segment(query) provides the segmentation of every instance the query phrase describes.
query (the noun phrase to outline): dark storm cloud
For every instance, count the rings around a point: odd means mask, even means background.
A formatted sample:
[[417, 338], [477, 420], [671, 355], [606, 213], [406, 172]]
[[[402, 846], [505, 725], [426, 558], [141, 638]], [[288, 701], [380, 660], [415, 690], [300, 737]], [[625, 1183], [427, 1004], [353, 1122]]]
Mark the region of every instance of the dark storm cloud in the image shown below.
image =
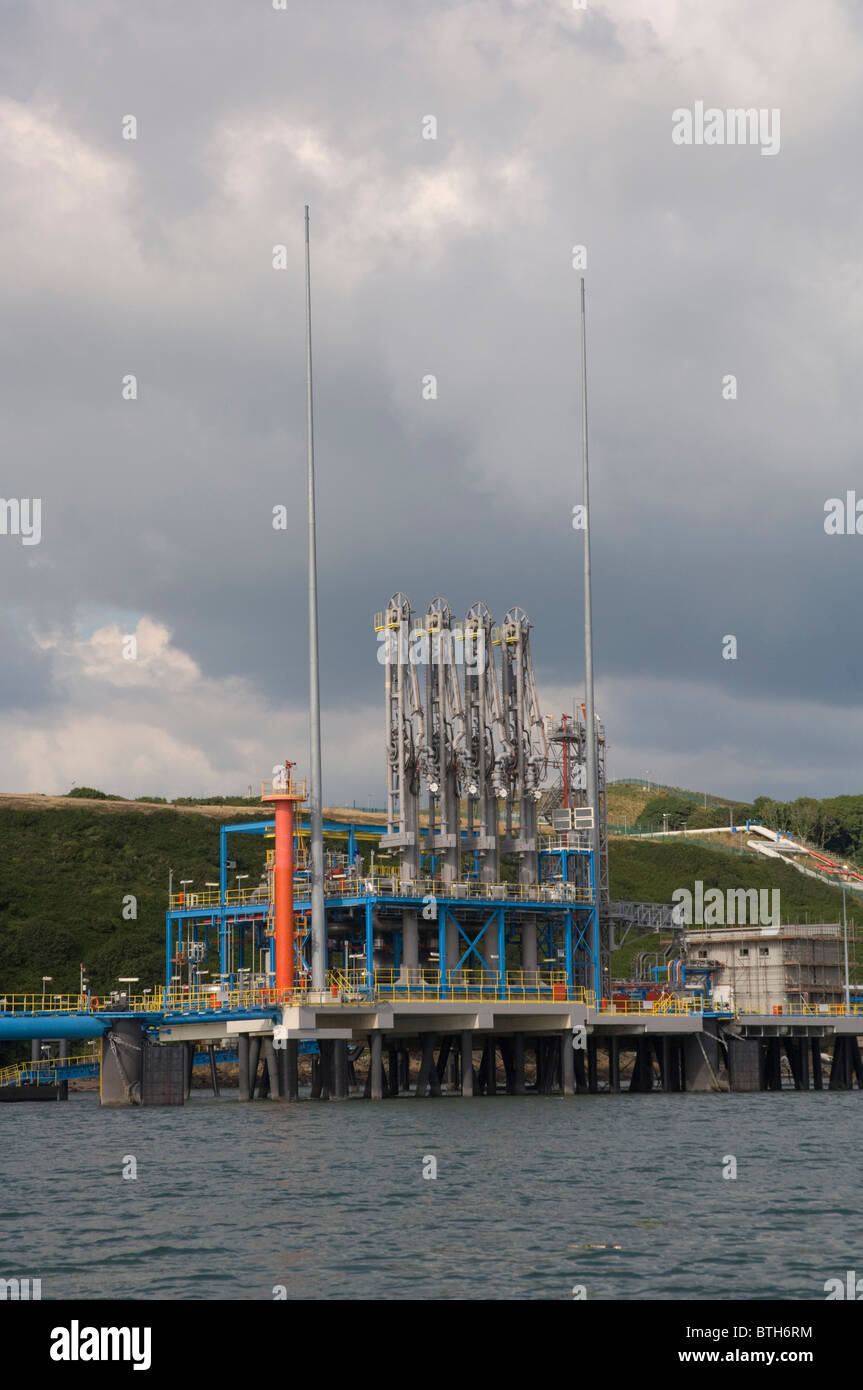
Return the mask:
[[[852, 171], [861, 132], [850, 37], [835, 6], [824, 7], [818, 38], [789, 34], [787, 10], [770, 4], [745, 27], [694, 15], [678, 29], [671, 6], [596, 5], [583, 17], [544, 4], [348, 5], [318, 7], [215, 4], [12, 8], [4, 21], [17, 60], [3, 69], [13, 119], [33, 118], [7, 180], [13, 207], [1, 353], [8, 402], [5, 495], [42, 496], [46, 522], [36, 567], [0, 545], [0, 571], [10, 598], [71, 631], [82, 605], [113, 604], [163, 621], [209, 677], [245, 673], [265, 698], [301, 703], [306, 688], [302, 202], [312, 202], [323, 688], [329, 708], [380, 698], [371, 616], [394, 589], [405, 589], [419, 610], [441, 592], [459, 613], [483, 597], [498, 617], [514, 602], [530, 612], [542, 689], [578, 688], [581, 550], [569, 514], [580, 495], [577, 286], [570, 248], [587, 244], [597, 670], [633, 758], [676, 759], [729, 741], [770, 785], [785, 776], [789, 727], [759, 717], [763, 703], [843, 713], [856, 705], [862, 667], [855, 636], [863, 538], [824, 535], [823, 502], [863, 483], [859, 441], [859, 200]], [[696, 101], [782, 108], [782, 150], [772, 159], [751, 148], [678, 148], [671, 143], [671, 110]], [[676, 681], [700, 693], [673, 715], [658, 697], [647, 728], [628, 720], [619, 693]], [[847, 751], [826, 743], [821, 791], [848, 779]], [[120, 120], [131, 112], [140, 122], [137, 142], [120, 140]], [[289, 532], [272, 531], [271, 508], [289, 506]], [[137, 374], [139, 400], [121, 401], [120, 380]], [[419, 138], [424, 114], [437, 115], [438, 141]], [[722, 637], [738, 636], [739, 660], [722, 661]], [[288, 270], [271, 269], [273, 245], [287, 246]], [[425, 374], [437, 375], [438, 400], [421, 399]], [[738, 400], [721, 399], [725, 374], [738, 377]]]
[[16, 710], [27, 711], [37, 709], [49, 703], [53, 696], [51, 685], [51, 661], [47, 653], [36, 650], [15, 622], [0, 617], [0, 711]]

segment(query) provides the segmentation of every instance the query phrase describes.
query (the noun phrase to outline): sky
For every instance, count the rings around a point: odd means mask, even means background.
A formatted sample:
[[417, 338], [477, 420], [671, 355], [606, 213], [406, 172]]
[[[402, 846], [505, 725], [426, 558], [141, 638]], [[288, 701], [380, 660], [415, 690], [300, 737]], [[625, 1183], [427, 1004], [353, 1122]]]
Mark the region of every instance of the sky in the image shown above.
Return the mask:
[[[483, 599], [498, 620], [516, 603], [527, 611], [542, 708], [558, 714], [583, 695], [582, 536], [570, 522], [581, 495], [579, 277], [586, 277], [596, 700], [608, 736], [609, 772], [743, 798], [863, 791], [860, 612], [863, 535], [826, 532], [825, 504], [863, 491], [861, 459], [861, 193], [863, 5], [835, 0], [723, 0], [703, 6], [664, 0], [370, 0], [310, 5], [293, 0], [150, 0], [145, 4], [8, 0], [0, 12], [0, 337], [2, 409], [0, 791], [61, 793], [80, 783], [127, 796], [244, 794], [286, 756], [308, 773], [305, 474], [306, 460], [303, 205], [310, 204], [325, 804], [383, 805], [383, 683], [372, 617], [400, 589], [420, 613], [440, 594], [459, 616]], [[774, 141], [679, 143], [680, 111], [756, 109]]]

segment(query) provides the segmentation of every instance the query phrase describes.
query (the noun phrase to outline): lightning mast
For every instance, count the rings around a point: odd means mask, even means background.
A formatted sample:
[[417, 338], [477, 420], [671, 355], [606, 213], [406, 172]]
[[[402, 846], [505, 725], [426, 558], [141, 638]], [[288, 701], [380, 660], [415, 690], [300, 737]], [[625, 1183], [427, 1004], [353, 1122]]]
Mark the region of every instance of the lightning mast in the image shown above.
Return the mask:
[[322, 990], [325, 986], [326, 954], [326, 925], [323, 884], [324, 864], [322, 814], [322, 784], [317, 590], [315, 493], [312, 362], [309, 208], [305, 205], [305, 279], [306, 315], [308, 542], [309, 679], [310, 687], [310, 872], [311, 922], [311, 969], [313, 990]]

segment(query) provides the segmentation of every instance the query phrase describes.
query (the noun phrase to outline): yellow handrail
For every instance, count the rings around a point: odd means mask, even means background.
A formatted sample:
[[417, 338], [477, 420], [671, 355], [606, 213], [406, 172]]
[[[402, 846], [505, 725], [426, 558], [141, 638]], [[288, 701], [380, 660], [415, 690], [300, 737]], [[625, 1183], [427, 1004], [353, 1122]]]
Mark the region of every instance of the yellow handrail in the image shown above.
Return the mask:
[[[724, 1010], [718, 1001], [664, 994], [655, 1000], [598, 998], [583, 986], [568, 987], [564, 970], [507, 971], [503, 977], [490, 970], [464, 968], [444, 974], [434, 967], [405, 967], [376, 969], [371, 980], [365, 970], [334, 969], [328, 973], [325, 991], [312, 991], [307, 976], [301, 976], [292, 992], [257, 988], [216, 989], [156, 988], [147, 994], [125, 996], [0, 994], [0, 1014], [111, 1014], [122, 1012], [137, 1014], [192, 1013], [272, 1009], [311, 1002], [317, 1007], [381, 1000], [460, 1000], [491, 999], [544, 1004], [567, 1002], [583, 1004], [600, 1015], [698, 1015], [704, 1012], [725, 1012], [741, 1018], [773, 1012], [757, 1005]], [[781, 1018], [863, 1016], [863, 1003], [854, 1002], [847, 1012], [843, 1004], [785, 1006]]]
[[[323, 882], [325, 895], [346, 897], [381, 896], [421, 899], [431, 896], [444, 900], [499, 902], [555, 902], [589, 906], [594, 900], [589, 889], [570, 884], [523, 885], [516, 883], [488, 883], [471, 880], [447, 882], [431, 878], [404, 880], [397, 866], [380, 866], [374, 875], [359, 875], [351, 868], [342, 875], [328, 875]], [[196, 910], [221, 907], [223, 901], [218, 889], [175, 893], [170, 896], [170, 910]], [[230, 889], [225, 893], [224, 906], [229, 907], [261, 904], [264, 908], [271, 902], [266, 884], [240, 890]], [[306, 884], [295, 884], [295, 899], [304, 899], [309, 892]], [[296, 869], [306, 868], [305, 857], [294, 862]]]
[[43, 1076], [49, 1076], [59, 1070], [73, 1066], [99, 1064], [99, 1058], [94, 1054], [87, 1054], [75, 1057], [42, 1059], [10, 1065], [0, 1070], [0, 1086], [14, 1084], [21, 1077], [35, 1073], [40, 1081]]
[[38, 993], [26, 994], [0, 994], [0, 1013], [64, 1013], [85, 1011], [87, 1007], [87, 995], [51, 995]]
[[[188, 909], [221, 906], [222, 900], [218, 889], [205, 890], [176, 893], [171, 895], [169, 905], [171, 909]], [[259, 903], [265, 908], [269, 900], [267, 885], [259, 885], [253, 888], [227, 890], [224, 901], [226, 906], [239, 906]]]

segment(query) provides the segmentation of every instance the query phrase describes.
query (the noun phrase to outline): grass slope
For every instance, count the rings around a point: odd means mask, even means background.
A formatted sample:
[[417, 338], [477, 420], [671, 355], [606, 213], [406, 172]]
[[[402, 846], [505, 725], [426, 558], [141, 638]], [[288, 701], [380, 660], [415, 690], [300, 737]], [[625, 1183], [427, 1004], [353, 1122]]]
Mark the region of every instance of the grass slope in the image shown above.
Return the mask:
[[[249, 813], [214, 818], [170, 810], [132, 810], [112, 801], [112, 814], [78, 806], [65, 809], [0, 809], [0, 988], [16, 992], [41, 991], [41, 975], [51, 975], [51, 992], [78, 991], [79, 963], [86, 965], [94, 994], [101, 995], [116, 985], [118, 975], [139, 975], [142, 987], [162, 982], [164, 971], [164, 927], [169, 867], [174, 869], [175, 891], [181, 878], [193, 878], [196, 888], [218, 878], [219, 821], [248, 821]], [[231, 856], [254, 883], [264, 862], [264, 841], [258, 837], [238, 836], [231, 841]], [[136, 897], [137, 919], [124, 919], [124, 897]]]
[[[218, 823], [250, 820], [249, 811], [226, 815], [222, 808], [168, 809], [117, 802], [35, 806], [5, 797], [0, 805], [0, 989], [20, 992], [41, 991], [41, 975], [51, 975], [51, 992], [77, 991], [79, 963], [86, 964], [94, 993], [101, 995], [116, 986], [118, 975], [140, 975], [142, 987], [162, 982], [164, 923], [169, 867], [174, 869], [175, 886], [181, 878], [192, 878], [196, 888], [218, 877]], [[612, 840], [610, 846], [611, 897], [669, 903], [674, 888], [689, 887], [699, 878], [709, 887], [780, 888], [782, 920], [841, 921], [841, 893], [798, 874], [788, 866], [698, 843]], [[237, 836], [230, 841], [238, 871], [256, 881], [263, 865], [265, 845], [259, 837]], [[137, 898], [137, 919], [123, 919], [125, 896]], [[643, 940], [643, 949], [655, 949], [659, 942], [653, 934]], [[629, 940], [625, 949], [627, 958], [639, 945]], [[850, 914], [857, 910], [856, 900], [849, 902]]]
[[[695, 880], [701, 879], [706, 890], [716, 887], [725, 893], [729, 888], [780, 890], [780, 914], [783, 922], [837, 923], [842, 921], [842, 892], [804, 876], [790, 866], [763, 858], [755, 854], [716, 848], [703, 842], [611, 840], [609, 844], [610, 897], [614, 900], [636, 900], [669, 903], [675, 889], [685, 888], [693, 893]], [[655, 932], [636, 937], [630, 935], [613, 960], [613, 972], [622, 978], [631, 976], [633, 958], [639, 950], [659, 951], [661, 938]], [[853, 925], [854, 915], [863, 916], [855, 898], [848, 902], [848, 921]], [[852, 942], [856, 934], [849, 930]]]

